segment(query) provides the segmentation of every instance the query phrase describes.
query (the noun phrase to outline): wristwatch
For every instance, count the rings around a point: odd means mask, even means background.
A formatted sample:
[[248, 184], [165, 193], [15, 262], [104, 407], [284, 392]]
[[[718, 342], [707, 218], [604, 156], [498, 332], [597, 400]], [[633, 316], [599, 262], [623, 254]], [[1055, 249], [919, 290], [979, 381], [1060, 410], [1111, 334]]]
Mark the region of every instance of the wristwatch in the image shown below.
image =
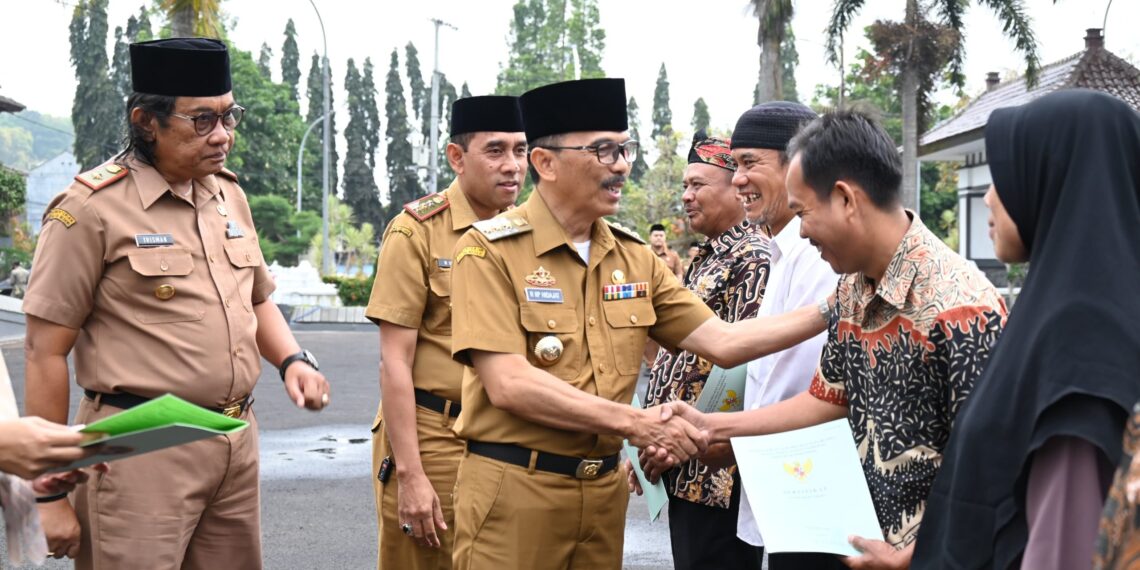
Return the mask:
[[832, 325], [837, 316], [831, 303], [830, 303], [828, 298], [824, 298], [819, 301], [817, 305], [821, 318], [830, 325]]
[[295, 362], [302, 361], [306, 363], [315, 370], [319, 370], [318, 362], [314, 355], [307, 349], [303, 349], [302, 351], [287, 357], [283, 360], [279, 367], [279, 370], [282, 381], [284, 381], [287, 368]]

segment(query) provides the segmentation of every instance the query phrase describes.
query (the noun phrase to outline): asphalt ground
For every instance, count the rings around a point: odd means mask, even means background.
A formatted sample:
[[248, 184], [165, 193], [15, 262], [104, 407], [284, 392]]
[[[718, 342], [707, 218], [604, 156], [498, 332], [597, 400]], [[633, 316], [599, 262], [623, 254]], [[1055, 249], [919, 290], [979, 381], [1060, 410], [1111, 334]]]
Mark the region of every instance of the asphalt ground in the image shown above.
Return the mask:
[[[301, 345], [313, 351], [332, 386], [330, 406], [318, 414], [298, 409], [287, 399], [276, 370], [263, 363], [263, 372], [254, 392], [261, 439], [262, 531], [265, 569], [374, 569], [376, 557], [376, 519], [371, 481], [370, 428], [379, 400], [378, 375], [378, 333], [372, 325], [298, 325], [293, 328]], [[624, 568], [642, 570], [672, 568], [666, 519], [650, 524], [644, 499], [633, 496], [627, 513]], [[22, 407], [25, 360], [19, 338], [0, 334], [0, 344]], [[72, 417], [82, 394], [71, 384]], [[71, 568], [69, 563], [51, 560], [41, 568]], [[0, 567], [7, 567], [7, 555], [0, 542]], [[644, 374], [638, 393], [644, 393]]]

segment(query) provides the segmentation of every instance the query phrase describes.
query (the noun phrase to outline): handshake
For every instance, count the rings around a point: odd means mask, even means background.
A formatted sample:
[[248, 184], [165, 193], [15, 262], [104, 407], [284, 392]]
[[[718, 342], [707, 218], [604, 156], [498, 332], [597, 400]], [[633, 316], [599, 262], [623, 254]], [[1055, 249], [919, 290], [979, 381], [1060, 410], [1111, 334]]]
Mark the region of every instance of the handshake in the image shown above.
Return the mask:
[[[684, 402], [675, 401], [638, 411], [638, 417], [628, 438], [631, 444], [640, 449], [638, 460], [649, 481], [655, 483], [666, 470], [693, 459], [699, 459], [717, 468], [734, 464], [728, 443], [711, 444], [708, 428], [708, 416]], [[632, 469], [632, 465], [626, 462], [630, 492], [641, 494], [642, 490]]]

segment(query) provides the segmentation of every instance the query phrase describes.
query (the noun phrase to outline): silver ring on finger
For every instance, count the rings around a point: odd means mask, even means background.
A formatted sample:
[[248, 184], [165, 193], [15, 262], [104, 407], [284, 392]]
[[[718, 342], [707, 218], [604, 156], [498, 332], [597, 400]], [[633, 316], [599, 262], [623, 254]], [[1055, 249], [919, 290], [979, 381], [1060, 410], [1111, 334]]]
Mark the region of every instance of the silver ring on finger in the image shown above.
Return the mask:
[[414, 533], [412, 525], [409, 523], [403, 523], [400, 527], [404, 534], [408, 536], [413, 536]]

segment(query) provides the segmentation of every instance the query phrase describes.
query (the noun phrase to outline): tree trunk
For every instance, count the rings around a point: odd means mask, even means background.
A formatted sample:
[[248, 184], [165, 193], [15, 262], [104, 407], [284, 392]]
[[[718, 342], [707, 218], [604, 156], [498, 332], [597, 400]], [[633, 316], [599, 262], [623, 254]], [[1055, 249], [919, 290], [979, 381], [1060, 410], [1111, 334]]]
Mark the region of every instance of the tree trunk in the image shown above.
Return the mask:
[[194, 11], [190, 8], [183, 8], [170, 13], [170, 20], [172, 37], [194, 37]]
[[918, 127], [917, 102], [919, 79], [910, 60], [913, 56], [914, 42], [913, 35], [917, 29], [918, 11], [917, 0], [907, 0], [906, 21], [912, 32], [912, 38], [906, 64], [901, 73], [901, 87], [903, 130], [902, 181], [900, 197], [904, 207], [918, 211], [919, 207], [919, 200], [917, 174], [917, 161]]
[[781, 41], [779, 37], [770, 35], [757, 41], [761, 48], [759, 77], [757, 98], [759, 103], [776, 100], [783, 100], [782, 69], [780, 58]]

